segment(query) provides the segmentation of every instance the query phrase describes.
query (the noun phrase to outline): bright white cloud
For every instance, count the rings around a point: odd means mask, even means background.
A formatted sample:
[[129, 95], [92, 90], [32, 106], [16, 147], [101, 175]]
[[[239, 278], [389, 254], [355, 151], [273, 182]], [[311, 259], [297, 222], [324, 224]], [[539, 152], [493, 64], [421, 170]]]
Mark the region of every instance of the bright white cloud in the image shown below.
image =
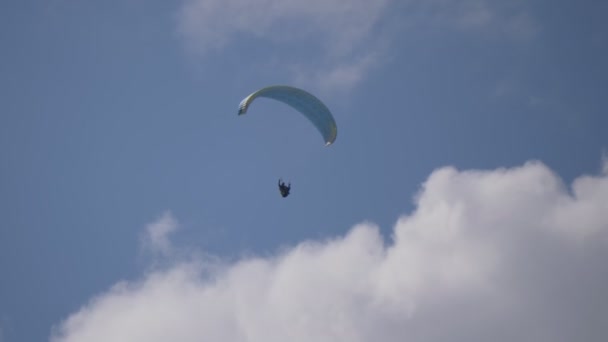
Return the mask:
[[146, 226], [142, 240], [142, 246], [147, 250], [153, 253], [158, 253], [164, 256], [169, 256], [173, 250], [169, 237], [169, 235], [175, 232], [178, 228], [178, 223], [177, 221], [170, 212], [165, 212], [158, 220]]
[[51, 340], [55, 342], [88, 341], [249, 341], [495, 341], [605, 341], [608, 337], [608, 275], [605, 264], [608, 254], [608, 174], [579, 177], [569, 189], [554, 173], [541, 163], [531, 162], [520, 167], [487, 171], [461, 171], [448, 167], [432, 172], [416, 197], [416, 210], [398, 220], [390, 243], [386, 243], [375, 225], [365, 223], [355, 226], [346, 236], [327, 241], [306, 241], [274, 257], [251, 258], [220, 267], [199, 261], [178, 264], [166, 270], [151, 273], [138, 282], [122, 282], [96, 298], [57, 327]]

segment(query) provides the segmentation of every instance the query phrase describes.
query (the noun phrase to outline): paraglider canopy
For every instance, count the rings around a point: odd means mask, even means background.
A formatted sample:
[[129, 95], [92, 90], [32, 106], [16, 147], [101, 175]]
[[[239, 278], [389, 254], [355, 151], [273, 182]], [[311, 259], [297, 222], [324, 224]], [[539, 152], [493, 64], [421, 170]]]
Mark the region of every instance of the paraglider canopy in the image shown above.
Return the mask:
[[290, 106], [305, 116], [317, 129], [323, 137], [326, 146], [331, 145], [335, 140], [337, 136], [337, 126], [332, 114], [326, 106], [317, 98], [304, 90], [288, 86], [279, 85], [262, 88], [249, 95], [241, 101], [239, 108], [238, 115], [244, 115], [247, 111], [249, 106], [257, 97], [264, 97], [273, 99], [284, 103]]

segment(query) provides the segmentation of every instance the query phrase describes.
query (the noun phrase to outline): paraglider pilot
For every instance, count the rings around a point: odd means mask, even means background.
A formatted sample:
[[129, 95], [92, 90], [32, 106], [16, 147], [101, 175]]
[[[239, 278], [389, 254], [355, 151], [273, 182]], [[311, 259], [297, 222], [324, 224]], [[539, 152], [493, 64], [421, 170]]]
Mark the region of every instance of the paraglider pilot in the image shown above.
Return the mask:
[[278, 186], [279, 186], [279, 190], [281, 194], [282, 197], [284, 198], [288, 196], [290, 192], [290, 187], [291, 187], [290, 183], [286, 185], [281, 179], [279, 179]]

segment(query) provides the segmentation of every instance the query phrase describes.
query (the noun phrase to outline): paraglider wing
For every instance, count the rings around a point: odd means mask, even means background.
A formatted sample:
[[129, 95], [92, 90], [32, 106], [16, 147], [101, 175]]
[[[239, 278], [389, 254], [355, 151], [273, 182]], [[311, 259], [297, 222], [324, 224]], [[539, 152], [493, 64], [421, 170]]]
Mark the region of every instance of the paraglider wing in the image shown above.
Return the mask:
[[337, 126], [332, 114], [326, 106], [317, 98], [311, 94], [303, 90], [294, 87], [278, 85], [263, 88], [251, 94], [241, 101], [238, 114], [242, 115], [246, 113], [250, 104], [258, 97], [263, 97], [270, 98], [285, 103], [301, 113], [314, 125], [321, 134], [325, 142], [326, 146], [330, 145], [335, 141], [337, 134]]

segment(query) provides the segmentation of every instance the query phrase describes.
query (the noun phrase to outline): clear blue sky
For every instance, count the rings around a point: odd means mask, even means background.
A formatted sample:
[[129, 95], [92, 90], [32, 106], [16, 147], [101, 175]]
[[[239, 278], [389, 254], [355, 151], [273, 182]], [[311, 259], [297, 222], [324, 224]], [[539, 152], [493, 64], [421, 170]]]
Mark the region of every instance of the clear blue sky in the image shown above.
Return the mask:
[[[304, 241], [344, 235], [361, 221], [377, 224], [383, 237], [388, 240], [399, 217], [416, 209], [413, 199], [432, 172], [441, 167], [490, 170], [517, 167], [530, 160], [539, 160], [568, 184], [581, 175], [599, 173], [608, 144], [608, 4], [600, 1], [505, 1], [491, 0], [437, 1], [287, 1], [202, 0], [150, 1], [4, 0], [0, 8], [0, 342], [49, 340], [51, 329], [115, 283], [140, 279], [154, 259], [140, 245], [147, 226], [169, 211], [181, 228], [171, 236], [173, 246], [231, 261], [251, 255], [269, 255]], [[245, 117], [236, 117], [239, 101], [257, 88], [274, 84], [301, 86], [321, 98], [334, 113], [339, 131], [336, 143], [327, 149], [312, 125], [292, 110], [269, 100], [256, 102]], [[275, 186], [279, 177], [292, 182], [292, 196], [282, 200]]]

